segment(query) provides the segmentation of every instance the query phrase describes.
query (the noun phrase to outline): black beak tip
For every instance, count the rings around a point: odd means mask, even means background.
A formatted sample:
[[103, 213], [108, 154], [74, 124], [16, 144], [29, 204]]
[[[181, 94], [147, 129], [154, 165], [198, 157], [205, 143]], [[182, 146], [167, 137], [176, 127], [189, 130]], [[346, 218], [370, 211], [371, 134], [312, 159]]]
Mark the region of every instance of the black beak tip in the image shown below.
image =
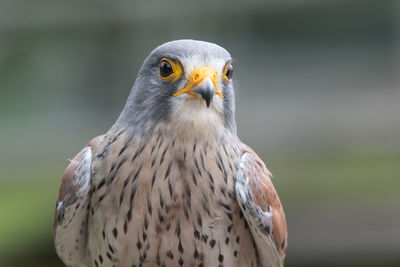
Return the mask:
[[212, 100], [213, 94], [211, 91], [207, 90], [208, 91], [204, 91], [200, 93], [201, 96], [205, 101], [208, 109], [210, 105]]
[[205, 100], [207, 107], [208, 108], [209, 108], [212, 101], [213, 96], [215, 89], [213, 87], [209, 86], [205, 87], [207, 88], [199, 88], [196, 90], [194, 91], [197, 93]]
[[211, 103], [211, 98], [209, 99], [205, 99], [207, 108], [209, 108]]

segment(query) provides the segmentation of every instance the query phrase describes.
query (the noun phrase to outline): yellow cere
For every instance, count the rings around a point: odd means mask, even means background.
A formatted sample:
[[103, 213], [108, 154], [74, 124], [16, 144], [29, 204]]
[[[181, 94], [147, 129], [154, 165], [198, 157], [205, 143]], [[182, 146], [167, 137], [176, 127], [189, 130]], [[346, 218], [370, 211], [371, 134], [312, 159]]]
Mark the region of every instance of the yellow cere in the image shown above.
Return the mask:
[[186, 93], [191, 95], [197, 97], [197, 94], [191, 90], [194, 87], [201, 82], [204, 78], [209, 77], [212, 81], [214, 85], [216, 92], [213, 94], [218, 94], [219, 96], [223, 98], [223, 94], [219, 91], [217, 83], [218, 79], [218, 76], [216, 71], [212, 68], [207, 66], [206, 66], [201, 67], [196, 69], [190, 74], [189, 79], [185, 87], [181, 90], [173, 94], [173, 96], [177, 96]]
[[168, 58], [163, 58], [162, 60], [161, 58], [160, 65], [162, 61], [166, 61], [169, 62], [172, 68], [173, 72], [169, 76], [165, 77], [159, 77], [165, 81], [172, 83], [178, 80], [183, 74], [183, 70], [180, 63], [177, 61], [172, 60]]

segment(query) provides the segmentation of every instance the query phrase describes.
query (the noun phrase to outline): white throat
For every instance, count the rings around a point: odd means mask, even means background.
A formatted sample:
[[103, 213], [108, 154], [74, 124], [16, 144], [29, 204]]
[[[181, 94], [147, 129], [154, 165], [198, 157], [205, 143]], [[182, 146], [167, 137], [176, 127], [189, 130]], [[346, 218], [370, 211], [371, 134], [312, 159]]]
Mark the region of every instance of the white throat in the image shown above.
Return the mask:
[[168, 123], [161, 122], [157, 127], [161, 130], [165, 130], [167, 134], [175, 135], [180, 139], [184, 139], [189, 141], [193, 139], [201, 140], [202, 139], [210, 139], [220, 135], [227, 131], [224, 120], [223, 109], [223, 101], [221, 97], [217, 95], [215, 95], [209, 108], [208, 109], [203, 99], [197, 99], [191, 96], [185, 94], [175, 98], [171, 106], [171, 112]]

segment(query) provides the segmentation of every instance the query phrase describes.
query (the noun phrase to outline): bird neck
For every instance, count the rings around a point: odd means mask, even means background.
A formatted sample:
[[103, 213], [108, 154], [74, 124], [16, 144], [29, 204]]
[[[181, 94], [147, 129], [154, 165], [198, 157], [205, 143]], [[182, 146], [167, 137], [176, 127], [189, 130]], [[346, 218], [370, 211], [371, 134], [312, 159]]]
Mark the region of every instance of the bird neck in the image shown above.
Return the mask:
[[185, 142], [189, 142], [193, 140], [203, 141], [216, 140], [222, 136], [231, 135], [230, 131], [223, 125], [219, 118], [215, 117], [204, 117], [198, 116], [195, 118], [188, 118], [190, 117], [175, 119], [177, 118], [173, 118], [168, 121], [162, 121], [158, 123], [155, 127], [155, 132], [165, 133], [166, 136], [169, 136], [174, 139], [181, 140]]

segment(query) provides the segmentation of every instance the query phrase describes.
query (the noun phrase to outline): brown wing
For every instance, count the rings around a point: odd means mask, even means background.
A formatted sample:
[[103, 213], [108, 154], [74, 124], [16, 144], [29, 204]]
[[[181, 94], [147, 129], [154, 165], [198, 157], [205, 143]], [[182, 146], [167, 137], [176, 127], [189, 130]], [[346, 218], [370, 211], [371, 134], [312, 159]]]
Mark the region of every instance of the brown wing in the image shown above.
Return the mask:
[[237, 198], [241, 208], [248, 222], [260, 256], [260, 264], [263, 266], [282, 266], [285, 258], [287, 245], [287, 228], [285, 216], [280, 200], [271, 181], [272, 176], [261, 159], [257, 155], [253, 150], [241, 142], [239, 145], [242, 153], [241, 161], [237, 179], [235, 186]]
[[57, 252], [60, 257], [67, 266], [85, 266], [86, 243], [88, 206], [90, 202], [90, 197], [89, 193], [90, 189], [92, 153], [92, 146], [102, 137], [98, 137], [92, 141], [74, 157], [65, 171], [62, 179], [55, 211], [54, 220], [54, 240]]

